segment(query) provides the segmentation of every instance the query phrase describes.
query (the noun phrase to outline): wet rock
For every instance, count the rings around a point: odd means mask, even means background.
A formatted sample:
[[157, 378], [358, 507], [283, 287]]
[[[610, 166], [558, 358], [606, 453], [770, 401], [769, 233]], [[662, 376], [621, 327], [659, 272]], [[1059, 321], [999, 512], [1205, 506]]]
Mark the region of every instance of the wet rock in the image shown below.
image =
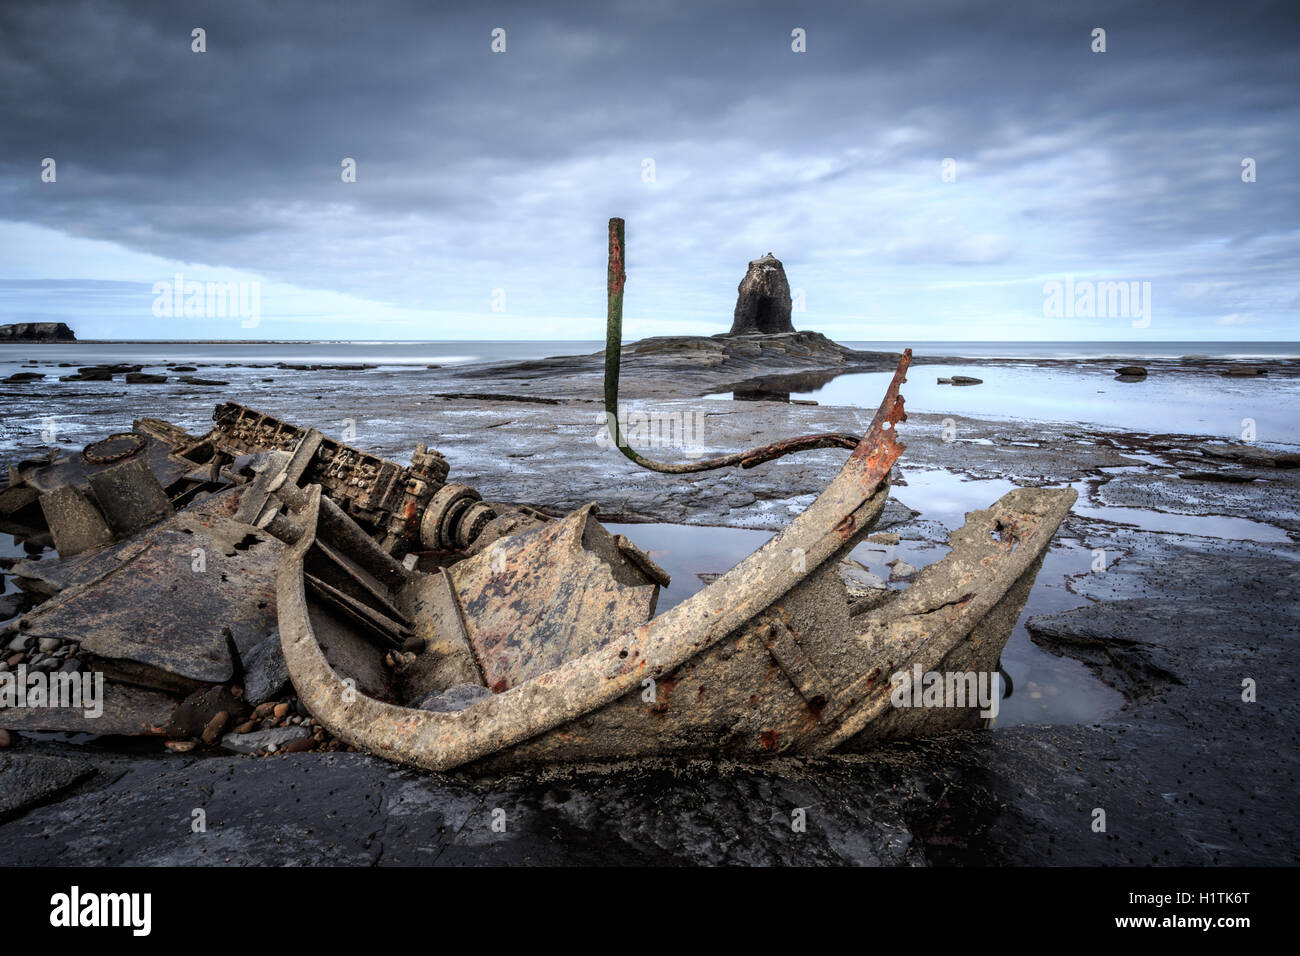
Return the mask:
[[982, 384], [984, 380], [977, 378], [968, 376], [954, 375], [951, 380], [951, 384], [955, 386], [968, 386]]
[[190, 695], [177, 707], [166, 727], [166, 735], [171, 738], [200, 737], [204, 731], [220, 714], [225, 713], [228, 721], [231, 715], [241, 717], [247, 710], [242, 699], [235, 696], [227, 686], [217, 686], [198, 691]]
[[125, 374], [125, 380], [127, 384], [159, 384], [167, 382], [167, 375], [137, 372], [133, 372]]
[[738, 287], [738, 297], [734, 312], [730, 335], [787, 333], [795, 331], [791, 322], [792, 304], [790, 289], [782, 263], [769, 252], [764, 257], [751, 261], [747, 272]]
[[885, 589], [886, 583], [881, 577], [871, 572], [857, 562], [845, 560], [840, 563], [837, 570], [850, 598], [854, 599], [873, 595], [877, 592]]
[[1259, 367], [1238, 367], [1234, 366], [1222, 371], [1222, 375], [1228, 377], [1255, 377], [1267, 375], [1269, 371], [1265, 368]]
[[174, 366], [168, 366], [170, 371], [179, 373], [182, 372], [193, 372], [197, 371], [197, 367], [188, 365], [176, 365]]
[[110, 369], [98, 367], [84, 367], [77, 370], [77, 373], [61, 377], [59, 381], [111, 381], [113, 374]]
[[244, 656], [244, 689], [246, 703], [255, 708], [273, 698], [279, 697], [289, 685], [289, 676], [282, 652], [278, 627]]
[[193, 376], [181, 376], [179, 380], [181, 383], [198, 386], [212, 387], [217, 386], [228, 386], [230, 383], [226, 381], [206, 379]]
[[889, 582], [905, 581], [914, 578], [918, 572], [918, 569], [906, 562], [900, 559], [895, 559], [887, 563], [891, 570]]
[[6, 383], [25, 383], [44, 379], [44, 374], [36, 372], [19, 372], [11, 375], [3, 380]]
[[1124, 366], [1116, 369], [1116, 374], [1123, 377], [1132, 378], [1142, 378], [1147, 376], [1148, 372], [1146, 368], [1139, 366]]
[[15, 752], [0, 755], [0, 821], [8, 820], [96, 776], [97, 770], [85, 760], [73, 757], [51, 756]]
[[250, 755], [257, 755], [277, 752], [293, 742], [305, 738], [310, 740], [311, 736], [309, 729], [298, 726], [272, 728], [245, 734], [228, 734], [221, 738], [220, 743], [222, 747], [235, 753]]
[[1186, 480], [1209, 481], [1229, 483], [1247, 483], [1255, 481], [1258, 476], [1242, 471], [1193, 471], [1180, 473], [1179, 477]]
[[24, 595], [18, 592], [12, 592], [12, 593], [0, 595], [0, 620], [8, 619], [20, 613], [24, 603]]

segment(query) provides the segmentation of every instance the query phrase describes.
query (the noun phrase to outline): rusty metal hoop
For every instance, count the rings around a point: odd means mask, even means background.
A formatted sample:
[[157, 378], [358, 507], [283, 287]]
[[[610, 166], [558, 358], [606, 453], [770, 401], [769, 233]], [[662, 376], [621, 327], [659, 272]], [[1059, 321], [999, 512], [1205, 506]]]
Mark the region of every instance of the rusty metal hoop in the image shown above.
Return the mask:
[[[137, 454], [145, 447], [147, 443], [144, 437], [134, 432], [116, 433], [86, 445], [81, 452], [83, 459], [90, 464], [102, 465], [124, 460]], [[131, 443], [122, 451], [101, 453], [93, 449], [110, 447], [112, 443], [126, 440]]]

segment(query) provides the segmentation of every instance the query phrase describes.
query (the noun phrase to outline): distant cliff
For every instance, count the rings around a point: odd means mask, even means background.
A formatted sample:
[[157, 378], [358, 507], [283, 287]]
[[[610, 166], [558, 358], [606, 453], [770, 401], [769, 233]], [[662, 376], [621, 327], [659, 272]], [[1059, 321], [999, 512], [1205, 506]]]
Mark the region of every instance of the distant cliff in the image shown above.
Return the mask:
[[31, 344], [36, 343], [68, 343], [77, 341], [74, 332], [64, 323], [45, 322], [43, 323], [21, 323], [0, 325], [0, 344], [11, 343]]

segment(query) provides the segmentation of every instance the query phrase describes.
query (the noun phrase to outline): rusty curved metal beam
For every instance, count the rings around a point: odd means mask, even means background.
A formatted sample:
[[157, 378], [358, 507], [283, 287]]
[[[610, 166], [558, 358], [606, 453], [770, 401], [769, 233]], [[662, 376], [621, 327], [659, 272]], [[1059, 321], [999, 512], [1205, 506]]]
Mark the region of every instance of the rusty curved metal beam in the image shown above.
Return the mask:
[[679, 474], [694, 473], [736, 466], [746, 469], [793, 453], [824, 448], [855, 449], [862, 440], [859, 436], [848, 433], [818, 433], [787, 439], [749, 450], [697, 461], [673, 463], [647, 458], [631, 448], [621, 430], [617, 413], [621, 356], [622, 315], [623, 295], [626, 281], [625, 258], [625, 223], [621, 218], [610, 218], [609, 223], [609, 248], [607, 282], [607, 325], [604, 379], [604, 399], [607, 425], [611, 438], [620, 452], [638, 466], [660, 473]]
[[[643, 679], [668, 673], [750, 621], [835, 556], [878, 516], [888, 495], [887, 474], [905, 447], [896, 438], [895, 425], [906, 417], [899, 390], [911, 357], [909, 350], [903, 356], [871, 429], [822, 494], [781, 532], [722, 577], [661, 616], [588, 653], [514, 687], [455, 712], [428, 712], [394, 705], [360, 694], [333, 670], [312, 633], [302, 563], [314, 539], [321, 498], [320, 486], [312, 486], [297, 519], [307, 533], [283, 551], [278, 578], [278, 610], [283, 653], [294, 685], [307, 708], [333, 735], [376, 755], [438, 771], [448, 770], [525, 741], [603, 706], [639, 688]], [[803, 561], [790, 560], [798, 552]]]

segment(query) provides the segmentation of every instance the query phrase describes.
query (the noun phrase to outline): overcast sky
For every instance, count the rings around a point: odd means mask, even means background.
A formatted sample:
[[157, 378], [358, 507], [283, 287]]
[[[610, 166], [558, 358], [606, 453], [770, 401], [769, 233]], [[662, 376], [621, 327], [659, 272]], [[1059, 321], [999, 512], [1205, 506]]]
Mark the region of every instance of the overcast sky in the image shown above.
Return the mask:
[[[725, 332], [747, 261], [773, 251], [807, 304], [794, 323], [845, 340], [1038, 339], [1296, 339], [1300, 308], [1300, 5], [1290, 2], [834, 2], [465, 4], [465, 14], [431, 2], [6, 3], [0, 6], [0, 321], [67, 321], [82, 338], [601, 338], [608, 217], [628, 220], [627, 336]], [[156, 317], [154, 287], [180, 273], [188, 281], [258, 281], [260, 316], [255, 327], [228, 317]], [[1075, 280], [1150, 282], [1150, 321], [1044, 315], [1044, 284]], [[206, 30], [206, 53], [192, 52], [194, 27]], [[342, 182], [343, 159], [356, 159], [356, 182]], [[1255, 159], [1257, 182], [1242, 182], [1244, 158]], [[806, 30], [806, 53], [792, 51], [794, 29]], [[1095, 27], [1105, 29], [1106, 53], [1093, 53]], [[505, 29], [505, 52], [492, 52], [493, 29]], [[43, 159], [55, 159], [55, 182], [42, 182]]]

